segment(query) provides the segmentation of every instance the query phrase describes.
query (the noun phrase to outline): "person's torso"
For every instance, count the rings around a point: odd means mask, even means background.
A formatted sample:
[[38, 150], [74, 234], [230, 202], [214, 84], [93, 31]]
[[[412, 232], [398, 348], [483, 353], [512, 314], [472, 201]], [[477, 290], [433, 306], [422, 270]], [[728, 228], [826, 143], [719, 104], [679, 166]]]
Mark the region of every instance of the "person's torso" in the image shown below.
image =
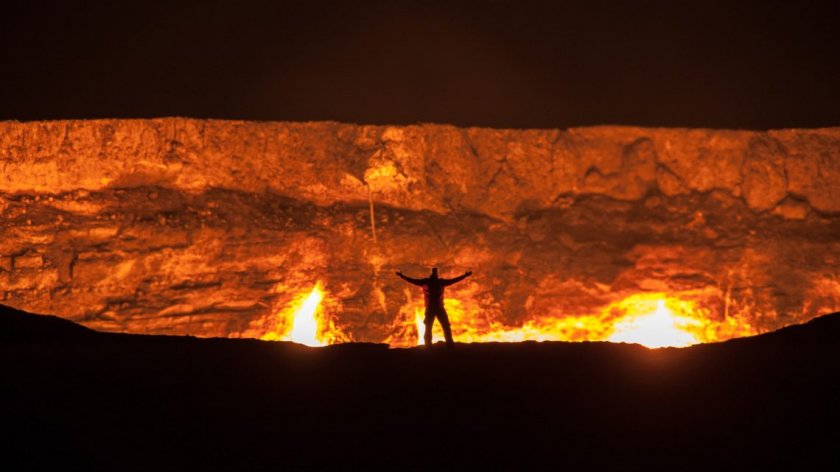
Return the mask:
[[422, 287], [424, 293], [425, 303], [427, 308], [432, 307], [434, 308], [443, 307], [444, 303], [444, 285], [439, 281], [441, 280], [426, 279]]

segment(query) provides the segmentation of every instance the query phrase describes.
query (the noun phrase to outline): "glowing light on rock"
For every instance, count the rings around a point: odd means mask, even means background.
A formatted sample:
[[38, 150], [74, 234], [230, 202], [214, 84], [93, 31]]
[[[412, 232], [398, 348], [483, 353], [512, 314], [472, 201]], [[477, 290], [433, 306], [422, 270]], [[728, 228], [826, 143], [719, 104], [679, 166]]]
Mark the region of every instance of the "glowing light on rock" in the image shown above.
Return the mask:
[[[840, 166], [836, 165], [840, 128], [761, 131], [702, 130], [603, 126], [570, 130], [501, 130], [433, 125], [361, 126], [328, 122], [306, 123], [233, 122], [171, 118], [150, 120], [0, 122], [0, 149], [9, 150], [0, 184], [0, 290], [5, 305], [69, 318], [97, 330], [151, 334], [289, 339], [294, 325], [296, 338], [311, 344], [369, 340], [407, 348], [420, 342], [414, 310], [423, 300], [391, 272], [437, 263], [446, 275], [472, 268], [476, 276], [447, 290], [448, 310], [456, 341], [601, 341], [626, 335], [625, 317], [656, 313], [658, 307], [622, 309], [626, 298], [656, 295], [671, 313], [697, 320], [699, 325], [676, 325], [704, 344], [764, 332], [840, 310], [840, 258], [834, 257], [840, 236]], [[312, 320], [294, 323], [294, 314], [309, 296], [316, 279], [322, 280], [323, 298]], [[636, 322], [654, 323], [657, 315]], [[434, 340], [442, 339], [436, 322]]]
[[612, 342], [623, 342], [640, 344], [650, 348], [669, 347], [684, 347], [701, 342], [696, 335], [686, 329], [690, 327], [699, 326], [699, 322], [686, 316], [677, 315], [670, 310], [666, 304], [665, 300], [657, 300], [655, 310], [647, 313], [637, 314], [630, 314], [616, 321], [613, 327], [614, 333], [607, 339]]

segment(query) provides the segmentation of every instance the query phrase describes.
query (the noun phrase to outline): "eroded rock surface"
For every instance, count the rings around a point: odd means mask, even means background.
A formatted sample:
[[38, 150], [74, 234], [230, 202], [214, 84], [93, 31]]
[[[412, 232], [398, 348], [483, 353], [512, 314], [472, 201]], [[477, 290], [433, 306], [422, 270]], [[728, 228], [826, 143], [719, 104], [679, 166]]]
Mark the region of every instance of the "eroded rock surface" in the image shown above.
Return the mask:
[[476, 275], [451, 291], [472, 315], [492, 324], [517, 325], [530, 318], [591, 315], [618, 298], [642, 292], [692, 293], [713, 318], [748, 323], [760, 332], [840, 309], [840, 128], [769, 132], [601, 127], [560, 130], [500, 130], [431, 125], [398, 127], [319, 123], [260, 123], [170, 118], [166, 119], [0, 123], [0, 296], [4, 303], [35, 312], [56, 314], [101, 330], [212, 336], [261, 336], [276, 323], [276, 313], [320, 279], [326, 291], [325, 308], [347, 340], [403, 342], [411, 320], [405, 307], [417, 305], [417, 295], [392, 274], [398, 268], [418, 277], [437, 264], [446, 275], [472, 268]]

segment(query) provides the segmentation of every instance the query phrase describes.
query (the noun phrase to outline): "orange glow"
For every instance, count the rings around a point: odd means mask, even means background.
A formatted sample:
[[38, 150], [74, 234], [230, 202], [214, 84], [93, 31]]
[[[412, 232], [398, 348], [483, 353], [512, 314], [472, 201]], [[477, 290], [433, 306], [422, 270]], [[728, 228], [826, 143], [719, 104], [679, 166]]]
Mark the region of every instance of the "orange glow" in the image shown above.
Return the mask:
[[[635, 343], [651, 348], [668, 347], [681, 347], [759, 334], [759, 330], [750, 322], [756, 311], [755, 305], [732, 302], [727, 293], [714, 287], [680, 292], [616, 293], [614, 301], [589, 312], [567, 314], [562, 312], [534, 313], [518, 323], [506, 321], [500, 307], [483, 299], [480, 283], [467, 283], [448, 294], [445, 306], [451, 322], [455, 341], [462, 343], [494, 342], [553, 341], [581, 342], [586, 341], [601, 341]], [[287, 340], [311, 346], [323, 346], [352, 340], [335, 323], [334, 317], [342, 312], [340, 302], [330, 297], [319, 280], [310, 290], [301, 292], [292, 301], [277, 311], [275, 318], [258, 336], [265, 340]], [[394, 347], [411, 347], [423, 344], [425, 307], [422, 299], [412, 296], [410, 289], [406, 289], [407, 303], [400, 308], [392, 326], [392, 335], [383, 341]], [[443, 341], [442, 329], [436, 320], [433, 329], [433, 342]], [[838, 288], [830, 281], [817, 288], [833, 293]], [[277, 285], [276, 292], [287, 290], [285, 286]], [[778, 316], [773, 311], [763, 316]], [[380, 303], [386, 306], [383, 293]]]
[[[417, 345], [422, 345], [424, 342], [425, 328], [424, 319], [424, 315], [423, 311], [417, 311], [416, 309], [414, 318], [415, 320], [415, 324], [417, 335]], [[435, 329], [433, 327], [433, 335], [437, 334], [441, 338], [443, 334], [442, 331], [438, 333], [435, 333]]]
[[[606, 338], [612, 342], [620, 342], [635, 343], [654, 348], [661, 347], [683, 347], [699, 343], [698, 337], [689, 330], [699, 325], [699, 321], [688, 316], [675, 314], [666, 304], [665, 300], [656, 300], [656, 308], [645, 306], [650, 300], [639, 301], [639, 309], [635, 313], [643, 312], [639, 315], [632, 314], [618, 320], [613, 326], [613, 334]], [[652, 311], [644, 313], [650, 307]]]
[[[630, 295], [604, 307], [596, 313], [571, 316], [535, 316], [518, 325], [506, 325], [484, 313], [469, 295], [471, 290], [462, 290], [463, 298], [450, 297], [444, 303], [452, 324], [455, 341], [464, 343], [483, 342], [560, 341], [602, 341], [636, 343], [652, 348], [665, 347], [682, 347], [700, 343], [720, 341], [731, 338], [758, 334], [757, 330], [743, 319], [733, 316], [718, 319], [700, 302], [707, 293], [687, 292], [674, 296], [662, 293], [644, 293]], [[397, 348], [423, 344], [424, 327], [423, 322], [424, 307], [419, 299], [411, 302], [400, 312], [406, 314], [399, 317], [409, 323], [412, 328], [399, 331], [404, 335], [390, 338], [388, 342]], [[433, 341], [440, 341], [444, 336], [437, 321], [433, 328]]]
[[329, 337], [324, 335], [325, 327], [324, 320], [319, 316], [319, 307], [325, 295], [319, 281], [305, 297], [299, 297], [298, 301], [278, 315], [279, 321], [289, 320], [285, 329], [276, 329], [265, 334], [261, 339], [266, 340], [282, 340], [291, 341], [309, 346], [323, 346], [330, 344]]
[[317, 338], [318, 330], [318, 322], [315, 316], [315, 313], [323, 298], [323, 294], [317, 283], [316, 285], [301, 305], [295, 312], [291, 334], [289, 336], [289, 340], [310, 346], [321, 346], [325, 344]]

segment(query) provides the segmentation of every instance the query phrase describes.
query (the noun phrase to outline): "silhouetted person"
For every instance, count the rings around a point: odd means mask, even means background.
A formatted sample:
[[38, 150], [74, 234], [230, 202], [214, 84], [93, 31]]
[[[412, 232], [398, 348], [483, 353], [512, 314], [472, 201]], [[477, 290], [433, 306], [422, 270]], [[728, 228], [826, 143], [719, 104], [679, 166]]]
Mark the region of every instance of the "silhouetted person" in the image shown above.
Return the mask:
[[445, 338], [447, 345], [452, 346], [453, 341], [450, 324], [444, 305], [444, 288], [460, 281], [471, 275], [472, 271], [467, 271], [461, 276], [450, 279], [439, 278], [437, 268], [433, 268], [429, 277], [424, 279], [416, 279], [405, 276], [400, 270], [395, 273], [409, 283], [422, 287], [424, 294], [426, 310], [424, 320], [425, 329], [424, 342], [425, 346], [431, 346], [432, 340], [432, 327], [436, 317], [443, 329]]

